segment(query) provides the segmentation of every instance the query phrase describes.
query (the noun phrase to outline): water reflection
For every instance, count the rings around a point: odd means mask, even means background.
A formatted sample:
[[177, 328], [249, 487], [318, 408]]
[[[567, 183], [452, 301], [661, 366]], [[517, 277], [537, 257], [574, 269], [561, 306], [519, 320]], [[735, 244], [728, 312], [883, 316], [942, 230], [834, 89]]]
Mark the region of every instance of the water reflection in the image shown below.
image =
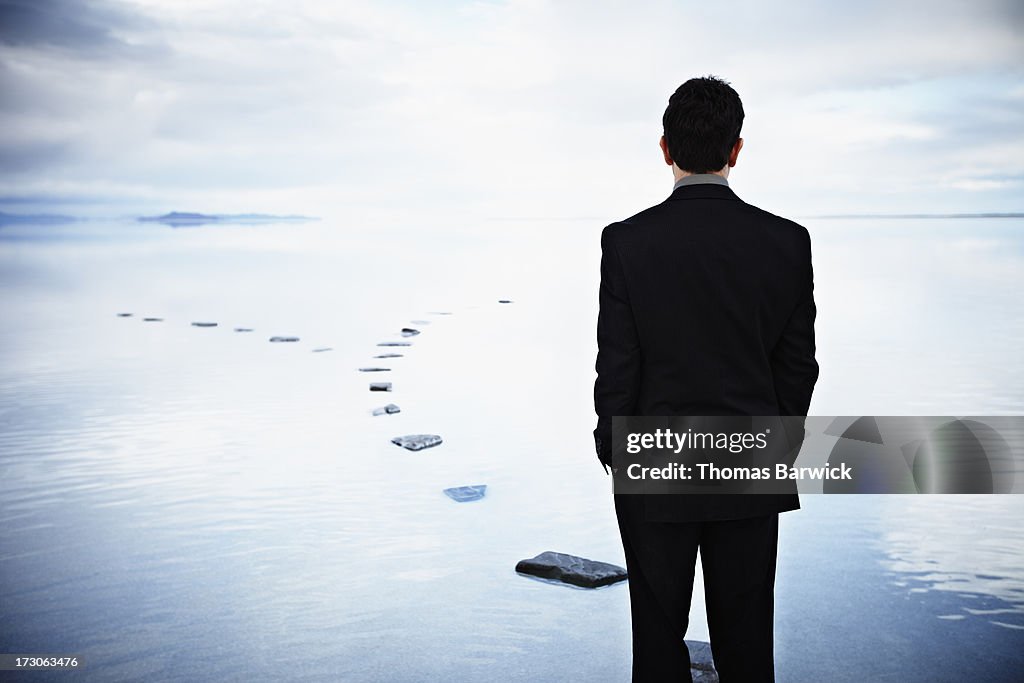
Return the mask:
[[959, 599], [951, 603], [957, 607], [953, 613], [936, 615], [948, 620], [982, 619], [1002, 628], [1024, 630], [1024, 568], [1020, 560], [1024, 553], [1024, 537], [1020, 532], [1020, 524], [1024, 517], [1024, 496], [1003, 496], [943, 495], [923, 497], [909, 496], [885, 501], [885, 517], [891, 520], [891, 526], [883, 534], [883, 547], [886, 554], [883, 565], [895, 574], [894, 584], [912, 593], [946, 592]]
[[[629, 675], [629, 619], [624, 585], [595, 592], [564, 590], [518, 577], [514, 563], [548, 549], [623, 564], [606, 477], [592, 457], [591, 415], [599, 228], [562, 224], [448, 229], [356, 229], [337, 224], [214, 226], [183, 232], [132, 223], [4, 227], [0, 232], [0, 299], [6, 324], [0, 337], [0, 651], [81, 651], [95, 680], [273, 678], [319, 680], [622, 680]], [[985, 646], [992, 668], [1022, 664], [1020, 511], [1016, 498], [850, 496], [839, 502], [819, 496], [784, 521], [779, 590], [780, 667], [796, 680], [933, 679], [949, 672], [977, 672], [967, 655]], [[1024, 262], [1022, 222], [944, 221], [927, 224], [827, 221], [811, 226], [814, 238], [822, 375], [813, 410], [818, 414], [1010, 414], [1024, 411], [1022, 366]], [[431, 320], [399, 358], [372, 359], [413, 320]], [[390, 444], [391, 437], [412, 433], [440, 433], [444, 445], [414, 454]], [[383, 402], [357, 368], [387, 362], [393, 390]], [[487, 497], [469, 506], [449, 500], [444, 488], [487, 483]], [[696, 592], [690, 638], [707, 639], [700, 591]], [[374, 417], [372, 409], [393, 400], [402, 412]], [[842, 652], [845, 660], [806, 656], [810, 652]], [[296, 343], [269, 343], [274, 335], [300, 337]], [[219, 322], [216, 328], [192, 327], [196, 320]]]

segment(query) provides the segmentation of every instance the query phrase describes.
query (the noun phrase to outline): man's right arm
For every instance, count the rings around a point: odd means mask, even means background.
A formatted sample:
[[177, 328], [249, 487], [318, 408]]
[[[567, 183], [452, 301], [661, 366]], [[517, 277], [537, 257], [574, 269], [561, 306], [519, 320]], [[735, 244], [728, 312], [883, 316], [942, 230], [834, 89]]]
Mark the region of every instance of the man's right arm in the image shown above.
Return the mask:
[[638, 392], [641, 362], [640, 344], [628, 295], [621, 261], [612, 236], [612, 226], [607, 226], [601, 233], [602, 256], [601, 261], [597, 333], [598, 351], [595, 367], [597, 374], [594, 387], [595, 410], [598, 420], [594, 435], [597, 457], [607, 472], [612, 463], [612, 417], [633, 415]]

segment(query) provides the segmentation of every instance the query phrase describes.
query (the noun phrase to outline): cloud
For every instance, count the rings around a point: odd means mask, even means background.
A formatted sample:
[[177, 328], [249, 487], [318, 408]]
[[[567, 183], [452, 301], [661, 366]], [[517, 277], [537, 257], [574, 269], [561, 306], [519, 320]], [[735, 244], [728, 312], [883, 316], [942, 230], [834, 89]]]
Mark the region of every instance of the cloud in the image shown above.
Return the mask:
[[112, 3], [83, 0], [0, 0], [0, 44], [18, 48], [33, 48], [63, 51], [78, 58], [140, 57], [152, 53], [153, 45], [143, 48], [125, 39], [125, 34], [153, 26], [145, 16]]
[[397, 216], [626, 215], [664, 197], [672, 180], [656, 156], [661, 113], [673, 88], [690, 76], [711, 72], [727, 77], [742, 95], [747, 111], [745, 152], [731, 177], [743, 197], [772, 209], [820, 213], [946, 209], [972, 193], [998, 210], [1015, 203], [1016, 181], [980, 182], [1022, 176], [1024, 53], [1021, 9], [1006, 0], [836, 3], [801, 1], [770, 7], [758, 2], [703, 4], [657, 1], [633, 3], [525, 1], [452, 3], [189, 0], [72, 3], [0, 1], [0, 154], [14, 159], [0, 167], [0, 195], [24, 196], [63, 192], [86, 198], [105, 190], [122, 199], [221, 211], [258, 210]]

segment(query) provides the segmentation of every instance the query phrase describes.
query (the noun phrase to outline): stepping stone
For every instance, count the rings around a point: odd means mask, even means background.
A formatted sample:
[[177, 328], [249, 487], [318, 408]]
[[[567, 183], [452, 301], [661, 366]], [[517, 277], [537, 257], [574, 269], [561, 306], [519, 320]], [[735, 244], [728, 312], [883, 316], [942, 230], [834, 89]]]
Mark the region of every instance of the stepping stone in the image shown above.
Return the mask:
[[444, 494], [456, 502], [470, 502], [482, 499], [484, 497], [487, 485], [469, 485], [443, 489]]
[[401, 330], [401, 335], [404, 337], [409, 337], [418, 335], [421, 332], [418, 330], [413, 328], [403, 327]]
[[208, 328], [217, 327], [219, 323], [213, 322], [205, 322], [199, 321], [201, 322], [192, 322], [191, 325], [197, 327], [204, 328]]
[[627, 579], [627, 574], [625, 569], [616, 565], [587, 559], [572, 555], [550, 551], [545, 551], [531, 559], [521, 560], [516, 566], [516, 572], [550, 580], [558, 581], [585, 588], [594, 588], [611, 584]]
[[382, 342], [377, 344], [377, 346], [388, 347], [401, 347], [412, 346], [411, 342], [392, 341], [390, 342]]
[[395, 353], [387, 353], [373, 356], [373, 358], [378, 359], [397, 358], [404, 357], [403, 354]]
[[400, 412], [400, 407], [395, 404], [391, 403], [384, 406], [373, 409], [372, 413], [374, 416], [378, 416], [388, 414], [394, 414]]
[[234, 332], [241, 333], [245, 333], [252, 332], [253, 328], [240, 327], [236, 327], [235, 329], [234, 327]]
[[685, 642], [688, 650], [691, 664], [691, 673], [694, 683], [718, 683], [719, 679], [717, 672], [714, 667], [710, 643], [701, 641], [686, 640]]
[[143, 318], [144, 323], [145, 322], [160, 322], [164, 320], [163, 318], [155, 317], [147, 317]]
[[391, 442], [412, 451], [417, 451], [436, 446], [442, 443], [441, 437], [437, 435], [425, 434], [413, 434], [393, 438]]
[[498, 300], [498, 303], [503, 304], [510, 304], [514, 302], [511, 300], [501, 299], [503, 300]]
[[428, 325], [432, 322], [428, 320], [412, 320], [411, 323], [421, 325]]
[[116, 314], [118, 318], [119, 317], [132, 317], [134, 313], [126, 312], [121, 312]]
[[382, 372], [391, 371], [391, 368], [373, 367], [365, 367], [357, 369], [361, 372]]
[[392, 389], [392, 382], [372, 382], [369, 386], [370, 391], [383, 391], [390, 392]]
[[297, 342], [301, 339], [299, 337], [289, 336], [273, 336], [269, 338], [269, 342], [280, 343], [286, 343]]
[[319, 347], [321, 348], [316, 348], [312, 350], [312, 352], [317, 353], [327, 352], [333, 350], [332, 347]]

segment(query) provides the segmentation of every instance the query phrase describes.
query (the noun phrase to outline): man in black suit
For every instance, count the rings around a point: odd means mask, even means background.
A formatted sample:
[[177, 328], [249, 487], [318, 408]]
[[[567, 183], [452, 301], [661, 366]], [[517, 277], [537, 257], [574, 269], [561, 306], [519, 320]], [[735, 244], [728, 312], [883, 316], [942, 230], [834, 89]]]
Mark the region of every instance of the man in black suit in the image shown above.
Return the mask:
[[[743, 105], [737, 93], [723, 80], [709, 77], [687, 80], [671, 97], [663, 118], [662, 153], [676, 180], [667, 200], [603, 229], [595, 397], [598, 424], [594, 433], [598, 457], [606, 468], [611, 465], [611, 417], [621, 415], [691, 416], [746, 415], [806, 415], [819, 368], [815, 360], [813, 283], [809, 234], [804, 227], [745, 203], [730, 188], [727, 178], [742, 148]], [[633, 681], [690, 681], [690, 660], [684, 641], [698, 549], [701, 554], [713, 658], [722, 683], [774, 681], [773, 619], [778, 513], [799, 508], [797, 494], [615, 494], [615, 506], [628, 569], [633, 635]]]

